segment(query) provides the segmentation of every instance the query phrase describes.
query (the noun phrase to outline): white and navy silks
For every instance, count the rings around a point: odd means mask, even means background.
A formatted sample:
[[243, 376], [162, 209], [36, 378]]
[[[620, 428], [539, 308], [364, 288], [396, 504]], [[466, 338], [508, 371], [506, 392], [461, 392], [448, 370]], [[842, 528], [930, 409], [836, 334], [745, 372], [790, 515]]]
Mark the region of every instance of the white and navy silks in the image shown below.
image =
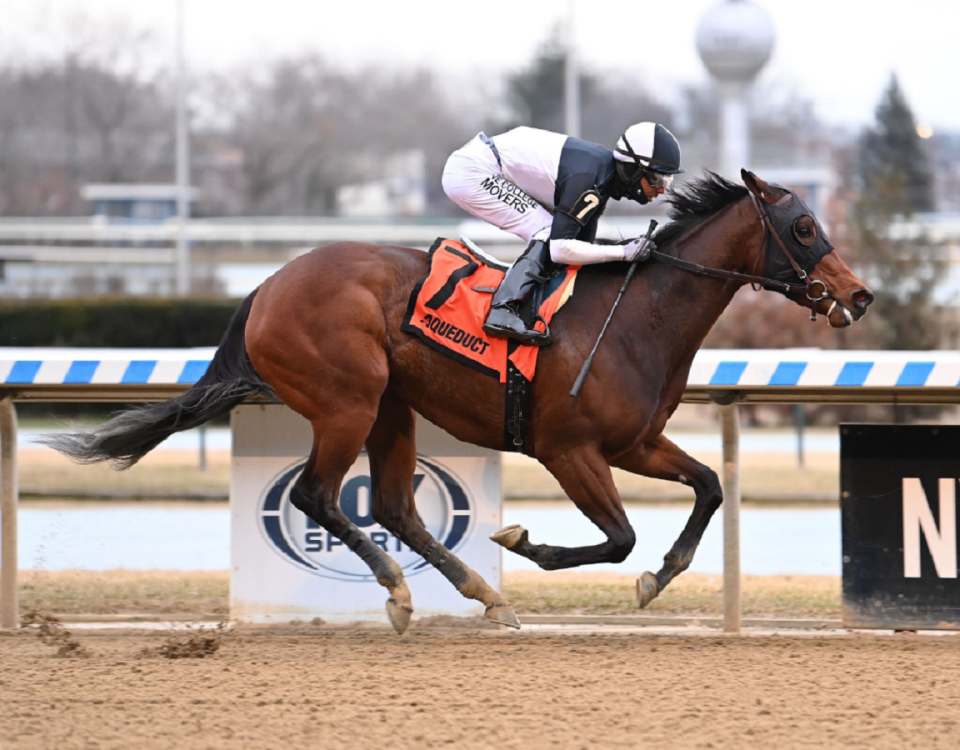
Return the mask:
[[594, 245], [598, 221], [610, 199], [623, 197], [621, 184], [616, 175], [616, 162], [613, 152], [595, 143], [535, 128], [520, 127], [491, 138], [481, 133], [449, 157], [443, 173], [442, 184], [447, 195], [469, 213], [525, 240], [548, 240], [552, 261], [563, 264], [590, 264], [625, 259], [624, 245]]

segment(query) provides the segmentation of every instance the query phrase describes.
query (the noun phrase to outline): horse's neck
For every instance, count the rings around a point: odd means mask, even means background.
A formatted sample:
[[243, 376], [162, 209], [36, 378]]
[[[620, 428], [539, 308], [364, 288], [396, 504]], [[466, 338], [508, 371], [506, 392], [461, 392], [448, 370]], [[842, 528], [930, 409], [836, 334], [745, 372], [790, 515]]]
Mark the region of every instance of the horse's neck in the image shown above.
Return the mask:
[[677, 240], [672, 250], [674, 255], [705, 266], [729, 271], [752, 274], [759, 257], [757, 252], [762, 230], [749, 199], [744, 198], [709, 217]]
[[[724, 281], [695, 274], [689, 271], [664, 264], [657, 280], [657, 288], [651, 290], [655, 297], [657, 306], [675, 311], [676, 319], [669, 320], [663, 336], [677, 343], [669, 349], [683, 357], [692, 357], [742, 284], [735, 281]], [[674, 243], [669, 253], [689, 261], [708, 267], [730, 271], [752, 273], [759, 250], [760, 230], [757, 222], [752, 221], [749, 200], [745, 199], [724, 209], [707, 219]]]

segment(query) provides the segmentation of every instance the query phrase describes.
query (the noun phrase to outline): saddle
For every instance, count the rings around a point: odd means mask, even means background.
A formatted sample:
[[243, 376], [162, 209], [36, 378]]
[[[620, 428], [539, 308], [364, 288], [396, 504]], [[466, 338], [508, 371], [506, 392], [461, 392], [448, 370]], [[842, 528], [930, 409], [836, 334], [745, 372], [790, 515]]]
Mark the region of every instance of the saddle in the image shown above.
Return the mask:
[[[515, 346], [516, 342], [487, 336], [481, 329], [490, 308], [491, 299], [508, 267], [485, 253], [468, 240], [458, 241], [439, 237], [429, 251], [430, 271], [413, 289], [401, 327], [403, 331], [416, 335], [435, 350], [506, 384], [508, 361], [529, 381], [535, 376], [539, 346]], [[544, 332], [553, 317], [572, 294], [578, 266], [557, 266], [545, 284], [526, 301], [519, 314], [529, 324]]]
[[[459, 241], [439, 237], [429, 251], [430, 271], [413, 287], [401, 329], [422, 339], [431, 348], [507, 385], [504, 442], [504, 450], [522, 451], [529, 423], [529, 386], [535, 374], [540, 346], [522, 346], [516, 341], [488, 336], [481, 328], [490, 309], [492, 297], [504, 276], [508, 266], [487, 255], [464, 237]], [[527, 325], [542, 331], [548, 330], [550, 321], [571, 295], [579, 266], [556, 266], [545, 283], [527, 299], [519, 312]]]

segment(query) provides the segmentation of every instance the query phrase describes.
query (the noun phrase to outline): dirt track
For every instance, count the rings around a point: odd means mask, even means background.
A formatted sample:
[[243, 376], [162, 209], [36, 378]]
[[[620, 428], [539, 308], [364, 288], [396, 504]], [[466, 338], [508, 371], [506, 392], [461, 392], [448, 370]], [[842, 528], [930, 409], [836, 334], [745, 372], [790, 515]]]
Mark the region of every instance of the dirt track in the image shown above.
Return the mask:
[[264, 632], [245, 630], [226, 634], [218, 652], [203, 659], [166, 659], [157, 650], [170, 636], [160, 633], [76, 633], [92, 655], [87, 658], [60, 658], [32, 632], [0, 636], [0, 745], [4, 750], [46, 748], [392, 748], [687, 748], [718, 747], [957, 748], [960, 738], [960, 637], [890, 636], [756, 636], [560, 635], [528, 632], [514, 633], [415, 624], [404, 638], [380, 628], [339, 628], [305, 625]]

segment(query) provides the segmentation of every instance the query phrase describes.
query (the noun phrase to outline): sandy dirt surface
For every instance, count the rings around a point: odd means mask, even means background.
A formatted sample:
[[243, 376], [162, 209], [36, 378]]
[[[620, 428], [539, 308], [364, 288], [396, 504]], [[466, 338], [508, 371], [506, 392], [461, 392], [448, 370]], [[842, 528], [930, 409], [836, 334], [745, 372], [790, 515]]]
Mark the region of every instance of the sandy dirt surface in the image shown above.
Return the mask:
[[204, 645], [205, 658], [167, 658], [184, 652], [171, 646], [169, 632], [73, 632], [88, 656], [58, 657], [56, 644], [42, 642], [35, 631], [0, 635], [0, 746], [7, 750], [78, 748], [311, 748], [651, 748], [956, 748], [960, 734], [960, 638], [909, 635], [793, 636], [680, 636], [643, 633], [594, 635], [454, 628], [443, 623], [417, 624], [402, 638], [385, 629], [304, 625], [265, 631], [245, 629], [225, 634], [216, 646]]

